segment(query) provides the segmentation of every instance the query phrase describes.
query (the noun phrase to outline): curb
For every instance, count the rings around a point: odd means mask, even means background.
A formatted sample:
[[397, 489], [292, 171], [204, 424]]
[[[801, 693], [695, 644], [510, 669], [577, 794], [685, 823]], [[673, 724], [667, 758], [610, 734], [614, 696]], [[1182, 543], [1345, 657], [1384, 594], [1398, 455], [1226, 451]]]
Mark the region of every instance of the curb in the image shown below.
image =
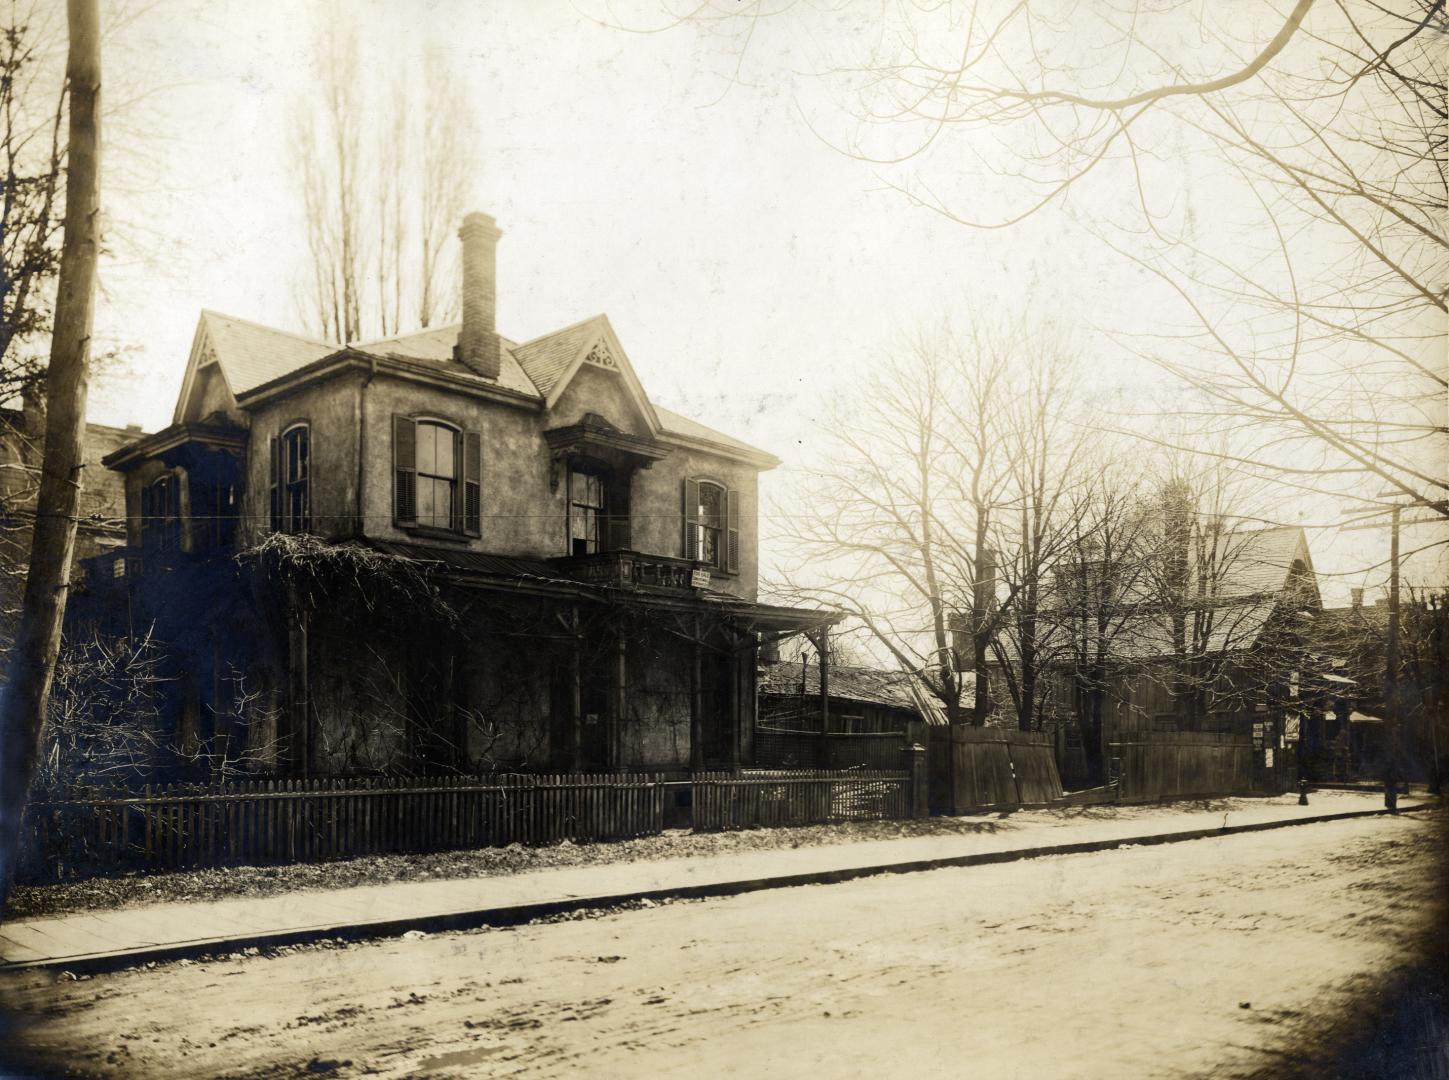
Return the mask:
[[[1043, 857], [1091, 853], [1135, 846], [1149, 846], [1390, 814], [1387, 808], [1333, 813], [1294, 819], [1052, 845], [773, 876], [572, 897], [457, 912], [370, 921], [297, 927], [267, 933], [227, 936], [68, 957], [0, 964], [0, 972], [56, 968], [71, 972], [95, 973], [239, 950], [305, 944], [328, 938], [356, 941], [399, 935], [410, 930], [433, 933], [518, 925], [541, 917], [647, 900], [698, 899], [732, 896], [773, 889], [836, 883], [889, 874], [907, 874], [941, 869], [1010, 863]], [[1437, 800], [1399, 809], [1401, 815], [1439, 807]]]

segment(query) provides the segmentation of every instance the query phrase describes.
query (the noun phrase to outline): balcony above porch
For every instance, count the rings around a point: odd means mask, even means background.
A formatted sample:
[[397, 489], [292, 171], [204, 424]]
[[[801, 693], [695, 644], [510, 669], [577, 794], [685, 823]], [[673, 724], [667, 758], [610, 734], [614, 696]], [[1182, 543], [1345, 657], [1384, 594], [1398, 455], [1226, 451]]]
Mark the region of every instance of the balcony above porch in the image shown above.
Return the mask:
[[556, 569], [571, 579], [594, 585], [657, 588], [687, 593], [710, 586], [710, 573], [692, 561], [666, 556], [645, 554], [628, 550], [617, 550], [549, 560]]

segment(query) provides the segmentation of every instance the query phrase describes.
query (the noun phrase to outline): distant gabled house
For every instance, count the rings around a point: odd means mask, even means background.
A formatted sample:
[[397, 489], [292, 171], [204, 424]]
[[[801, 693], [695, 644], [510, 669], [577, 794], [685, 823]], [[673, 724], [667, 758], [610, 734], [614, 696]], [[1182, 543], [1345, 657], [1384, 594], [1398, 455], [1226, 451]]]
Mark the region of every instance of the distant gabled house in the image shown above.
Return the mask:
[[472, 214], [463, 222], [463, 323], [364, 343], [334, 344], [207, 311], [199, 321], [171, 425], [111, 452], [105, 464], [125, 477], [126, 547], [92, 567], [93, 586], [72, 616], [119, 633], [152, 627], [178, 658], [165, 692], [182, 770], [238, 761], [250, 771], [306, 776], [484, 770], [678, 770], [748, 765], [753, 758], [757, 650], [765, 643], [832, 623], [835, 614], [757, 602], [757, 476], [779, 463], [771, 454], [651, 402], [608, 318], [598, 315], [521, 344], [498, 335], [494, 324], [497, 228], [487, 215]]
[[[44, 410], [37, 396], [29, 391], [21, 395], [17, 407], [0, 407], [0, 629], [17, 609], [29, 558], [44, 439]], [[84, 470], [77, 525], [75, 560], [84, 560], [121, 547], [125, 541], [125, 491], [122, 477], [102, 467], [102, 458], [144, 434], [140, 425], [121, 427], [87, 422], [83, 437]]]
[[[1201, 570], [1206, 558], [1181, 559], [1180, 586], [1175, 592], [1164, 586], [1163, 557], [1155, 556], [1154, 573], [1136, 576], [1104, 605], [1083, 604], [1080, 597], [1105, 595], [1103, 584], [1058, 576], [1043, 607], [1039, 648], [1043, 675], [1037, 724], [1055, 736], [1060, 771], [1067, 785], [1099, 782], [1112, 745], [1149, 732], [1217, 733], [1252, 740], [1281, 768], [1305, 707], [1311, 656], [1305, 637], [1322, 605], [1305, 533], [1298, 527], [1227, 531], [1217, 537], [1210, 571]], [[1008, 640], [998, 650], [991, 670], [993, 702], [1009, 702], [1008, 686], [1017, 658]]]

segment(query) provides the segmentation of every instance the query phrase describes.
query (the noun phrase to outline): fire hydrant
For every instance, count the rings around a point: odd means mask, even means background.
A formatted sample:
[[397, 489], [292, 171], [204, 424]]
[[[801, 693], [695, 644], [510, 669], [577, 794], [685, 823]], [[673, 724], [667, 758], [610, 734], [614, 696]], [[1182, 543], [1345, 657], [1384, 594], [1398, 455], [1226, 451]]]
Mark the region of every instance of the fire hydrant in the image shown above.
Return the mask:
[[1298, 805], [1303, 806], [1309, 805], [1308, 800], [1308, 784], [1305, 778], [1298, 781]]

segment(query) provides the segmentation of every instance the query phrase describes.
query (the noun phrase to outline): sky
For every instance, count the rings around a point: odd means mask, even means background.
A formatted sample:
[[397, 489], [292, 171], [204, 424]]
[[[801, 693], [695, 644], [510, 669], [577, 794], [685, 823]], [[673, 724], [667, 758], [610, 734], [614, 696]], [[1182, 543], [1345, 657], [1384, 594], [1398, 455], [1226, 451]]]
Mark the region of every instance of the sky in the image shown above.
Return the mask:
[[[738, 69], [737, 43], [692, 25], [639, 34], [602, 23], [661, 28], [667, 21], [651, 2], [623, 9], [583, 0], [351, 2], [333, 7], [278, 0], [230, 4], [156, 0], [112, 32], [105, 61], [114, 121], [107, 152], [110, 256], [103, 264], [97, 340], [128, 349], [127, 364], [93, 390], [91, 419], [155, 429], [169, 422], [199, 312], [205, 307], [288, 329], [303, 329], [297, 295], [305, 245], [295, 169], [288, 153], [288, 119], [315, 88], [311, 48], [316, 21], [331, 12], [355, 26], [367, 70], [415, 67], [438, 48], [463, 80], [477, 116], [473, 207], [491, 213], [500, 225], [498, 319], [501, 333], [522, 341], [600, 312], [607, 313], [646, 389], [656, 402], [762, 446], [786, 461], [763, 481], [765, 504], [787, 502], [792, 484], [821, 452], [828, 401], [852, 390], [904, 334], [945, 314], [1033, 309], [1079, 329], [1096, 394], [1171, 401], [1162, 374], [1099, 329], [1127, 325], [1158, 333], [1175, 327], [1170, 296], [1091, 237], [1081, 213], [1123, 197], [1109, 175], [1067, 207], [1051, 206], [1008, 230], [974, 230], [950, 223], [885, 186], [886, 172], [843, 155], [811, 132], [833, 115], [827, 85], [811, 75], [861, 29], [862, 7], [761, 32]], [[1387, 547], [1381, 532], [1362, 531], [1313, 539], [1331, 601], [1339, 601]], [[1214, 205], [1214, 175], [1187, 153], [1157, 165], [1198, 195], [1203, 212], [1231, 222], [1239, 208]], [[961, 161], [955, 178], [983, 214], [1004, 209], [1001, 178], [977, 162]], [[768, 515], [762, 525], [766, 566], [772, 558]], [[1340, 508], [1316, 507], [1319, 520]]]

